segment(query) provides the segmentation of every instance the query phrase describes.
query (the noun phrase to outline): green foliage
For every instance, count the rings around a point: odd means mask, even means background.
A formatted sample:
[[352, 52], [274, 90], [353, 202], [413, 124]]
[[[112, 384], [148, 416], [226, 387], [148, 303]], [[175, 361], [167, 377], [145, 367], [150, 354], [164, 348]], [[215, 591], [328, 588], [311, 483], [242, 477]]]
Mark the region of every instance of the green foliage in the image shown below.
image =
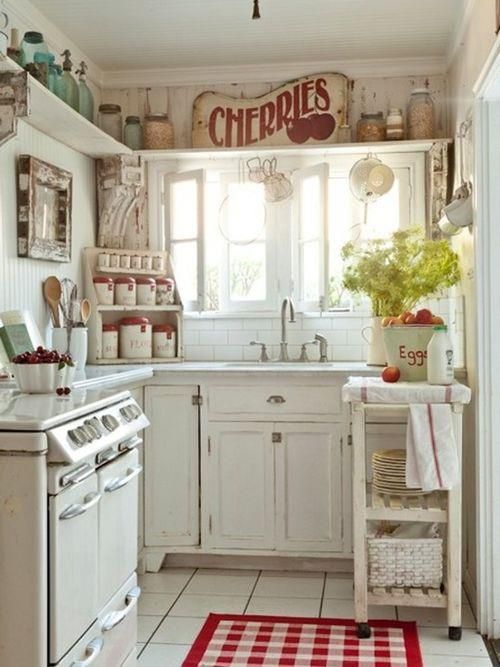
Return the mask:
[[353, 294], [365, 294], [371, 299], [373, 316], [395, 316], [407, 310], [412, 310], [421, 299], [433, 295], [441, 289], [455, 285], [460, 279], [460, 272], [458, 256], [451, 248], [446, 240], [435, 241], [426, 239], [421, 229], [416, 226], [407, 230], [395, 232], [389, 240], [381, 239], [371, 240], [358, 247], [349, 242], [342, 248], [342, 257], [345, 263], [343, 278], [343, 286]]
[[232, 262], [231, 267], [231, 293], [243, 297], [247, 297], [255, 283], [260, 277], [262, 269], [261, 263], [259, 262], [247, 260], [237, 260]]

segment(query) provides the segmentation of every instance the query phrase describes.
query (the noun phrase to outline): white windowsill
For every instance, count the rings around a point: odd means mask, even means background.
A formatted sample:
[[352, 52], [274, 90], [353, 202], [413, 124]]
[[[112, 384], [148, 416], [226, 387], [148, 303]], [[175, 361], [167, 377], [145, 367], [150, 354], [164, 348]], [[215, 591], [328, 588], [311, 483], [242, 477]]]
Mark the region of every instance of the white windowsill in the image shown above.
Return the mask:
[[[232, 319], [256, 319], [279, 318], [281, 313], [277, 310], [275, 311], [249, 312], [233, 312], [205, 311], [201, 312], [195, 311], [184, 311], [184, 319]], [[297, 312], [296, 314], [303, 318], [348, 318], [371, 317], [370, 311], [329, 311], [324, 313], [316, 312], [304, 312], [306, 313]]]

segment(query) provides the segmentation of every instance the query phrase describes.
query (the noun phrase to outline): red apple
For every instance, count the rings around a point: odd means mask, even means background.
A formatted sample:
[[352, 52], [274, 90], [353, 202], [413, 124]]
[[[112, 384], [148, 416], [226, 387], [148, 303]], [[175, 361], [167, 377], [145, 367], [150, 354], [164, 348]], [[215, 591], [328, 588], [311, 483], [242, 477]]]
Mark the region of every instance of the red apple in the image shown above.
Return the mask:
[[312, 127], [309, 118], [299, 118], [290, 120], [287, 124], [286, 131], [289, 138], [293, 143], [300, 144], [306, 142], [311, 137]]
[[384, 382], [390, 383], [394, 383], [398, 381], [400, 377], [400, 371], [398, 367], [392, 366], [387, 366], [382, 372], [381, 376]]
[[316, 140], [326, 140], [334, 131], [336, 123], [334, 117], [328, 113], [321, 113], [323, 114], [314, 113], [308, 117], [311, 123], [311, 137]]
[[432, 324], [433, 318], [432, 312], [430, 310], [426, 309], [422, 309], [417, 311], [416, 316], [416, 323], [419, 324], [425, 325]]

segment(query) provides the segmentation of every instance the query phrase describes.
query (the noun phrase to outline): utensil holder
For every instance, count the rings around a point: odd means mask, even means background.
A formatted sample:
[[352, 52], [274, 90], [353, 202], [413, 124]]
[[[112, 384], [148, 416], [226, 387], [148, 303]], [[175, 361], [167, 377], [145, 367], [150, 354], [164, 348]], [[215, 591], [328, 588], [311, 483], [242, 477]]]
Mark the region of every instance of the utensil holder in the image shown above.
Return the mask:
[[[71, 337], [70, 353], [76, 368], [79, 371], [83, 371], [85, 367], [87, 359], [88, 341], [88, 329], [85, 327], [73, 327]], [[66, 353], [68, 337], [66, 327], [52, 329], [52, 348], [61, 353]]]

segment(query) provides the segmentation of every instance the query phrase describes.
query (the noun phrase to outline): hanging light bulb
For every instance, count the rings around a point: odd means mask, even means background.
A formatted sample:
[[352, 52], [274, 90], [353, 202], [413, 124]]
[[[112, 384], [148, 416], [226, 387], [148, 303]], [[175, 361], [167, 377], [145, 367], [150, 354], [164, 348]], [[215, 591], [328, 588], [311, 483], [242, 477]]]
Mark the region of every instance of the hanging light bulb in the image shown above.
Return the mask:
[[254, 0], [253, 3], [253, 10], [252, 19], [260, 19], [261, 17], [260, 15], [259, 0]]

